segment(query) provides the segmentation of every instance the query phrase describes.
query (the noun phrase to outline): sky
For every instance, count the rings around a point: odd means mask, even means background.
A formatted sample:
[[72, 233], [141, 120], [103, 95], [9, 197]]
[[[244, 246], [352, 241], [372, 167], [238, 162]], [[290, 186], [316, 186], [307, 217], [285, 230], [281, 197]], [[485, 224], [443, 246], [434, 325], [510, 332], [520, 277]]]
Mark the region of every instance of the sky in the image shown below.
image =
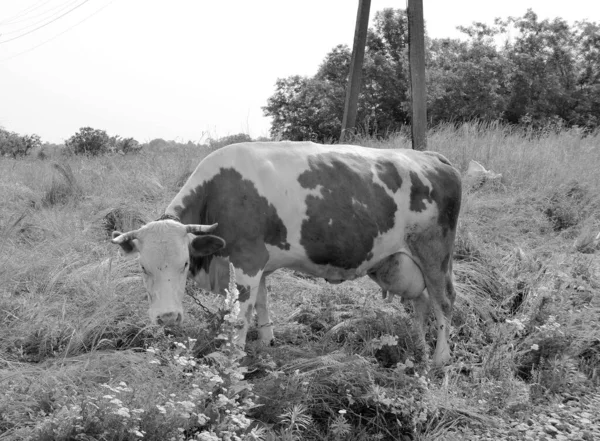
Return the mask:
[[[275, 90], [275, 80], [293, 75], [314, 75], [327, 53], [338, 44], [352, 45], [359, 0], [0, 0], [0, 127], [22, 134], [36, 133], [46, 142], [61, 143], [83, 127], [107, 130], [107, 134], [135, 138], [142, 143], [157, 138], [199, 142], [245, 132], [254, 138], [269, 135], [270, 120], [261, 109]], [[423, 0], [427, 32], [432, 38], [460, 37], [456, 27], [478, 21], [492, 24], [494, 17], [522, 16], [530, 7], [541, 19], [561, 17], [571, 23], [578, 20], [600, 21], [600, 1], [571, 0], [567, 3], [554, 0]], [[386, 7], [406, 8], [406, 1], [372, 0], [370, 17]]]

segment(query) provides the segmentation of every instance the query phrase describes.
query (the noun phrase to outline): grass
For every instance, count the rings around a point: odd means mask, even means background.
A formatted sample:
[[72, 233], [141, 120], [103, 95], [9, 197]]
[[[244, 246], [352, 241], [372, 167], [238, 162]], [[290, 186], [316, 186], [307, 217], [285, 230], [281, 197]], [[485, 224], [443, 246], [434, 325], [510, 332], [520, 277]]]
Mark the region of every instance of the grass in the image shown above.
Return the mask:
[[[596, 236], [600, 230], [600, 134], [584, 137], [576, 130], [536, 135], [491, 124], [467, 124], [460, 127], [442, 126], [429, 132], [429, 148], [443, 153], [463, 172], [472, 158], [503, 177], [503, 186], [485, 187], [465, 194], [454, 263], [458, 295], [452, 330], [453, 361], [442, 373], [430, 371], [424, 353], [412, 331], [410, 305], [383, 302], [379, 288], [366, 278], [334, 286], [291, 271], [278, 271], [268, 280], [277, 343], [268, 349], [251, 340], [258, 330], [252, 329], [244, 360], [216, 336], [229, 326], [224, 312], [210, 315], [190, 298], [185, 299], [188, 318], [182, 330], [171, 336], [148, 324], [145, 295], [136, 261], [121, 258], [107, 239], [111, 229], [127, 230], [160, 216], [193, 167], [209, 152], [190, 148], [168, 151], [148, 151], [136, 156], [2, 159], [0, 167], [0, 391], [0, 440], [34, 439], [224, 439], [229, 431], [245, 439], [286, 440], [461, 439], [462, 430], [471, 433], [528, 416], [563, 393], [580, 394], [598, 388], [600, 359], [600, 269]], [[361, 139], [358, 143], [383, 148], [409, 147], [409, 141], [401, 135], [385, 140]], [[211, 312], [222, 307], [222, 300], [188, 286]], [[435, 334], [430, 327], [427, 338], [430, 348]]]

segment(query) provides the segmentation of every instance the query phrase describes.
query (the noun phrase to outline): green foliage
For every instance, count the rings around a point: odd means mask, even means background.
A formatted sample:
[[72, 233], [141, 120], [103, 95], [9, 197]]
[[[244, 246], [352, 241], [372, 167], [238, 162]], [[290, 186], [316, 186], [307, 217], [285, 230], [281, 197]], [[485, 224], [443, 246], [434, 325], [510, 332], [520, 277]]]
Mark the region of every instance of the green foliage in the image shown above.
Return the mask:
[[74, 135], [65, 142], [66, 148], [72, 153], [78, 155], [96, 156], [108, 153], [109, 149], [109, 143], [110, 139], [105, 130], [94, 129], [90, 127], [83, 127]]
[[32, 150], [41, 146], [41, 140], [39, 136], [35, 134], [29, 135], [20, 135], [14, 132], [10, 132], [0, 128], [0, 156], [4, 155], [11, 156], [14, 158], [23, 157], [30, 153]]
[[[600, 24], [584, 21], [570, 25], [562, 19], [540, 21], [532, 10], [522, 16], [496, 20], [493, 25], [475, 22], [470, 26], [460, 28], [465, 39], [426, 39], [426, 59], [428, 120], [433, 126], [445, 122], [459, 123], [473, 120], [498, 121], [524, 125], [531, 128], [558, 131], [563, 127], [579, 126], [591, 131], [600, 125]], [[400, 129], [410, 121], [410, 107], [406, 15], [403, 10], [385, 9], [376, 14], [368, 35], [358, 107], [357, 126], [359, 133], [377, 137]], [[347, 46], [339, 45], [327, 55], [314, 77], [293, 76], [277, 80], [274, 92], [263, 109], [265, 115], [272, 117], [271, 135], [291, 140], [333, 141], [339, 138], [351, 52]]]
[[[277, 342], [267, 347], [254, 340], [259, 328], [252, 323], [245, 356], [235, 346], [226, 346], [236, 322], [233, 296], [226, 301], [187, 285], [210, 311], [223, 310], [210, 315], [185, 295], [186, 322], [168, 336], [148, 323], [146, 299], [138, 262], [120, 257], [106, 238], [106, 230], [135, 228], [141, 223], [157, 217], [179, 188], [173, 184], [185, 170], [209, 153], [209, 149], [179, 147], [168, 152], [147, 150], [143, 156], [64, 157], [59, 170], [42, 161], [0, 161], [0, 365], [0, 439], [111, 439], [186, 440], [231, 438], [275, 440], [310, 439], [357, 441], [380, 439], [517, 439], [521, 435], [513, 426], [550, 412], [549, 403], [568, 399], [582, 404], [597, 392], [600, 355], [598, 248], [582, 255], [572, 244], [580, 229], [587, 226], [596, 238], [599, 230], [599, 133], [583, 136], [575, 128], [528, 137], [529, 132], [495, 124], [442, 125], [427, 133], [431, 148], [444, 154], [463, 171], [472, 158], [507, 178], [503, 190], [465, 193], [454, 266], [457, 295], [451, 330], [452, 364], [440, 372], [430, 370], [412, 330], [410, 304], [383, 303], [380, 290], [367, 277], [335, 285], [291, 271], [278, 270], [267, 279]], [[576, 212], [577, 222], [555, 232], [553, 220], [545, 212], [549, 204]], [[82, 189], [53, 204], [41, 203], [53, 181]], [[388, 140], [363, 138], [361, 143], [382, 148], [409, 147], [406, 137], [399, 134]], [[427, 325], [426, 349], [431, 349], [437, 336], [433, 316]], [[516, 431], [496, 436], [493, 427]]]
[[118, 135], [110, 137], [104, 130], [100, 130], [89, 127], [82, 128], [74, 135], [65, 142], [66, 149], [70, 153], [78, 155], [96, 156], [111, 153], [119, 153], [123, 154], [136, 153], [140, 151], [142, 147], [134, 138], [122, 138]]
[[[327, 55], [315, 76], [310, 78], [295, 76], [277, 80], [275, 93], [268, 100], [267, 106], [263, 108], [265, 115], [273, 118], [271, 129], [271, 136], [292, 140], [314, 140], [324, 142], [331, 142], [339, 137], [343, 114], [347, 76], [349, 71], [351, 52], [346, 45], [338, 45]], [[403, 101], [408, 87], [407, 64], [405, 53], [407, 41], [407, 21], [405, 12], [401, 10], [388, 9], [376, 13], [374, 20], [374, 29], [369, 30], [363, 70], [363, 84], [358, 105], [357, 123], [364, 133], [378, 136], [399, 129], [400, 125], [407, 122], [408, 115]]]

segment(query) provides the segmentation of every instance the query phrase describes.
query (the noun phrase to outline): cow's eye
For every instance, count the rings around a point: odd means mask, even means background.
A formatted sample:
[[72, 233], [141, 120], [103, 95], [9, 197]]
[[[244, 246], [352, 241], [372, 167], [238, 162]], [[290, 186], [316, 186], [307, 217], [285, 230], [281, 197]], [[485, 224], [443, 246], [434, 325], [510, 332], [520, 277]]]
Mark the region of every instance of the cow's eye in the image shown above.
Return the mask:
[[189, 262], [186, 262], [184, 266], [182, 271], [184, 271], [188, 268], [189, 264]]
[[144, 273], [144, 274], [148, 274], [148, 273], [145, 267], [142, 265], [141, 268]]

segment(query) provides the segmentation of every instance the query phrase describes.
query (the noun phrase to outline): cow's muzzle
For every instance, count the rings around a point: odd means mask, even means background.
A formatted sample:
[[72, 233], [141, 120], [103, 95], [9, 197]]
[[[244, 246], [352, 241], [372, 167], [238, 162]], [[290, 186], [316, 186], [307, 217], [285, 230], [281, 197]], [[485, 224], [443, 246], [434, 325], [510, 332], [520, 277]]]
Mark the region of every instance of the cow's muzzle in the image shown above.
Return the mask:
[[157, 315], [156, 320], [156, 324], [166, 327], [170, 327], [179, 326], [182, 322], [182, 314], [178, 312], [168, 312]]

